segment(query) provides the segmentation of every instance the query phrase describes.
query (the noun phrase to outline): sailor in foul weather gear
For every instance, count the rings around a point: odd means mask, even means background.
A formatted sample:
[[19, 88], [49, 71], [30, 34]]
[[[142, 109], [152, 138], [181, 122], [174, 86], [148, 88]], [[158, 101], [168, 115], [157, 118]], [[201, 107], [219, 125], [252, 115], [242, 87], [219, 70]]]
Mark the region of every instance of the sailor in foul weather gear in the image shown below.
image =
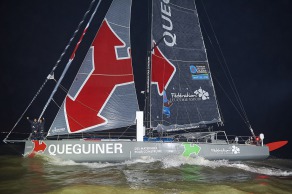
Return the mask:
[[31, 125], [31, 132], [30, 139], [34, 140], [37, 139], [38, 130], [38, 126], [39, 126], [36, 117], [34, 120], [30, 120], [28, 116], [27, 119], [30, 123]]
[[44, 138], [44, 129], [45, 119], [43, 118], [44, 119], [40, 119], [38, 124], [39, 132], [38, 136], [39, 140], [43, 140]]

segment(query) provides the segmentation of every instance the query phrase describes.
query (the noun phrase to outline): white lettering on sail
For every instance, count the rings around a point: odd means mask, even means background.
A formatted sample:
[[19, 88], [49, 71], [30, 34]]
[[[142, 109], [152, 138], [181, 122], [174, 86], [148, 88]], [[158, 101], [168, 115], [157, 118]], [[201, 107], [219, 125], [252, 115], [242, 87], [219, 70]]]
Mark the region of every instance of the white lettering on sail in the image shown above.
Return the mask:
[[56, 128], [56, 127], [53, 129], [51, 129], [52, 133], [61, 133], [66, 131], [66, 129], [64, 128]]
[[122, 154], [123, 152], [122, 148], [122, 144], [118, 143], [109, 143], [107, 144], [73, 144], [75, 145], [69, 144], [53, 144], [49, 146], [48, 150], [50, 155], [56, 156], [54, 155], [71, 154]]
[[209, 100], [210, 98], [209, 93], [204, 90], [200, 87], [201, 88], [197, 90], [192, 93], [187, 92], [186, 94], [178, 93], [171, 93], [171, 101], [195, 101], [204, 100], [202, 101]]
[[170, 31], [173, 29], [173, 25], [171, 20], [169, 20], [171, 19], [165, 16], [163, 14], [162, 17], [165, 21], [168, 21], [169, 25], [168, 26], [163, 24], [163, 28]]
[[165, 37], [164, 40], [164, 41], [167, 46], [173, 47], [176, 43], [176, 36], [174, 33], [173, 35], [169, 32], [167, 31], [163, 33], [163, 36], [167, 36], [172, 38], [170, 39], [173, 41], [169, 42], [167, 41]]
[[171, 32], [173, 29], [173, 24], [171, 20], [171, 10], [169, 6], [167, 5], [169, 2], [169, 0], [163, 0], [163, 2], [161, 2], [161, 11], [162, 15], [161, 16], [164, 21], [166, 21], [166, 24], [162, 24], [163, 29], [167, 30], [163, 33], [164, 39], [164, 41], [167, 46], [172, 47], [176, 44], [176, 35], [171, 33]]
[[[161, 12], [166, 15], [170, 17], [171, 17], [171, 10], [169, 6], [167, 6], [161, 2]], [[168, 3], [170, 2], [166, 2], [164, 3]]]

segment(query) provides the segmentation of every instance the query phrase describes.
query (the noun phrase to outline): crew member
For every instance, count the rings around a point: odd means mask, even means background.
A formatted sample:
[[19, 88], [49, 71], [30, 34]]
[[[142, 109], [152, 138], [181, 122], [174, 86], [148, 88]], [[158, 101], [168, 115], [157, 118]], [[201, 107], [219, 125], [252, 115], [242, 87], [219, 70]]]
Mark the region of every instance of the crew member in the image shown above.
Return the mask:
[[43, 118], [44, 119], [40, 119], [38, 124], [39, 130], [39, 140], [43, 140], [44, 138], [44, 129], [45, 119]]
[[31, 125], [31, 133], [29, 138], [33, 140], [36, 140], [38, 135], [38, 126], [39, 126], [36, 117], [34, 120], [30, 120], [28, 116], [27, 119], [30, 123]]

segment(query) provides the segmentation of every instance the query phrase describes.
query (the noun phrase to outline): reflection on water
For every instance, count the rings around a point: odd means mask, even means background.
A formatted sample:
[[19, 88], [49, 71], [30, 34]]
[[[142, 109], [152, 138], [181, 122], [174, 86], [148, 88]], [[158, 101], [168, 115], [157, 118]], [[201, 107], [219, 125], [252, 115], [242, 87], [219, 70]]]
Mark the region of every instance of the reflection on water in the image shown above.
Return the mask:
[[258, 162], [240, 162], [218, 161], [210, 161], [200, 158], [196, 159], [176, 158], [166, 158], [159, 161], [148, 158], [143, 160], [129, 161], [121, 163], [76, 163], [72, 161], [65, 161], [49, 158], [40, 155], [33, 159], [14, 156], [0, 156], [0, 173], [1, 171], [0, 193], [104, 193], [199, 193], [289, 193], [292, 189], [292, 165], [291, 160], [280, 160], [275, 159]]

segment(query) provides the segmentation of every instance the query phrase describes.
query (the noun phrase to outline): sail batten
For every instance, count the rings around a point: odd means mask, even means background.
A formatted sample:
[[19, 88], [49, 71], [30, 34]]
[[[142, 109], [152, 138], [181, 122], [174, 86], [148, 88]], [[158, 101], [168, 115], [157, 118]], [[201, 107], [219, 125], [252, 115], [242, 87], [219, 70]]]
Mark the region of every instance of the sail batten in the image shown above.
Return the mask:
[[164, 35], [164, 39], [157, 45], [152, 54], [151, 91], [151, 127], [156, 128], [171, 129], [195, 127], [201, 124], [208, 124], [221, 122], [221, 119], [218, 108], [213, 84], [205, 47], [201, 31], [196, 8], [194, 2], [174, 0], [167, 1], [159, 0], [153, 0], [152, 31], [153, 41], [158, 42]]

